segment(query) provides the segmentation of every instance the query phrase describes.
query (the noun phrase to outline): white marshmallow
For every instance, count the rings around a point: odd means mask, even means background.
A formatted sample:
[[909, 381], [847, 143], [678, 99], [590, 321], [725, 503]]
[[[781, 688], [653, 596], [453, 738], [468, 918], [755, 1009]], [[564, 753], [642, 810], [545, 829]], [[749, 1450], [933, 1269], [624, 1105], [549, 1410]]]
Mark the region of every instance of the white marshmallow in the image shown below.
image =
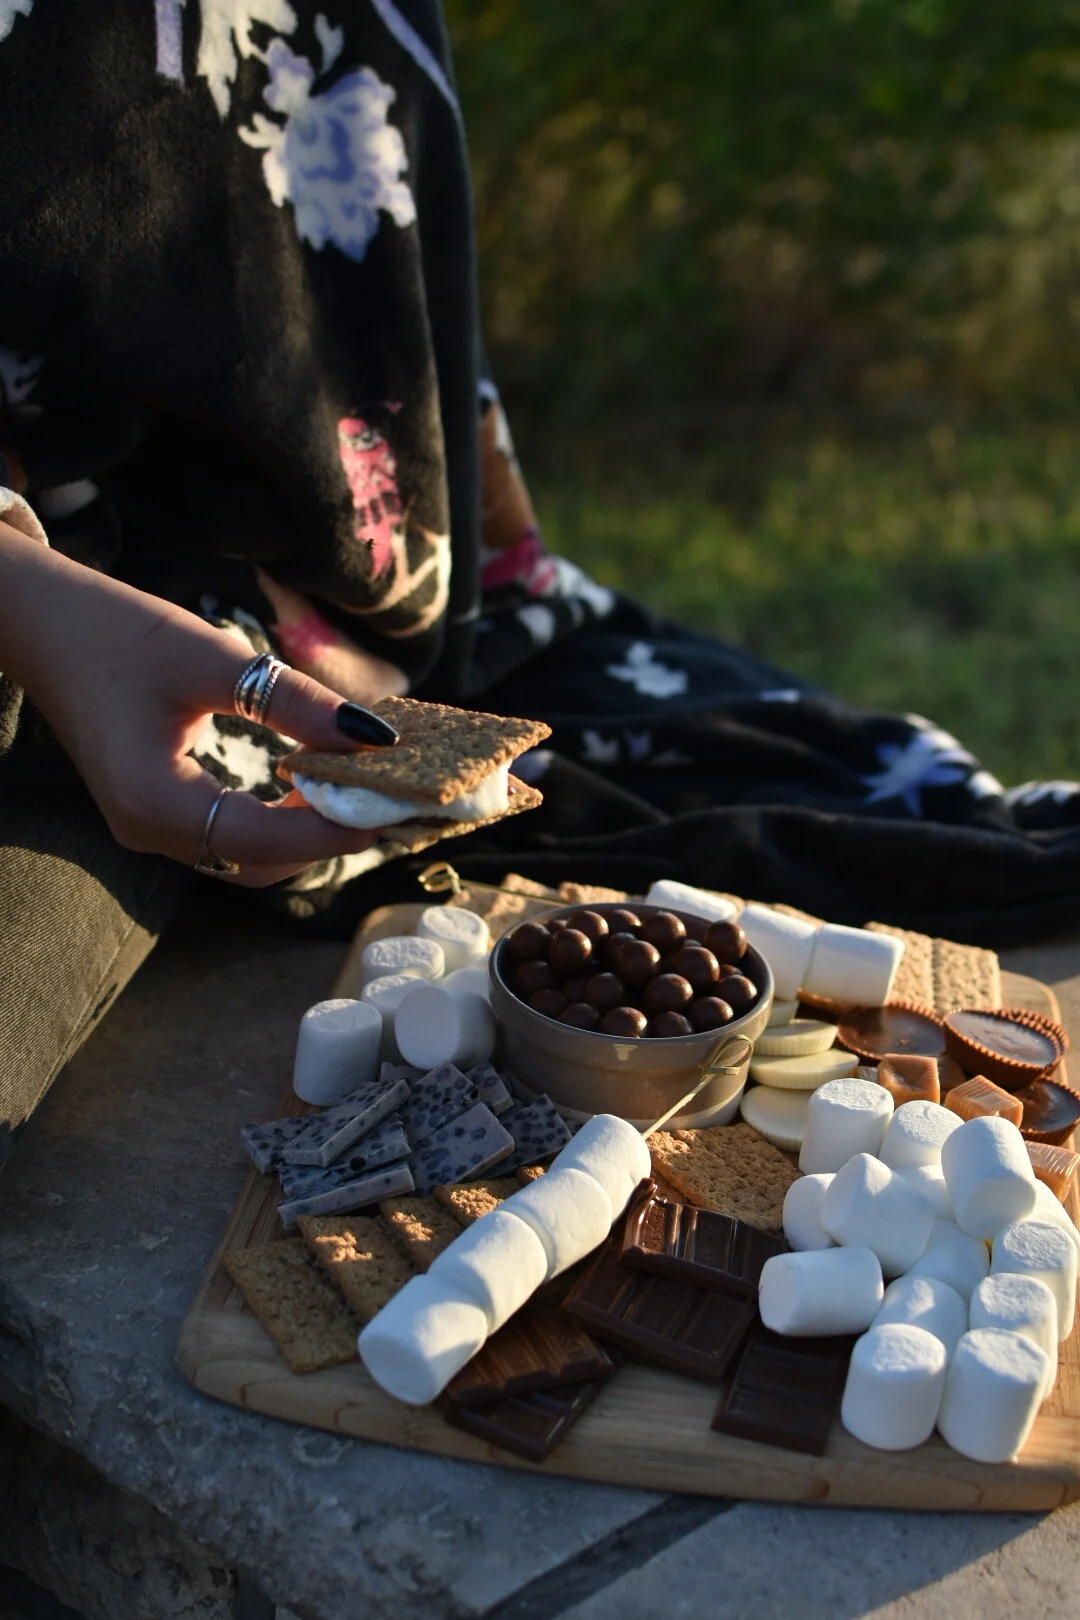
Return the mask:
[[941, 1145], [962, 1123], [960, 1117], [947, 1108], [930, 1101], [916, 1100], [897, 1106], [887, 1125], [880, 1151], [881, 1160], [894, 1169], [918, 1165], [940, 1166]]
[[880, 1265], [875, 1254], [868, 1247], [854, 1246], [772, 1256], [763, 1265], [759, 1285], [759, 1309], [762, 1321], [769, 1330], [785, 1335], [814, 1336], [860, 1333], [869, 1326], [883, 1299], [883, 1283]]
[[862, 1153], [877, 1154], [894, 1107], [892, 1095], [876, 1082], [850, 1078], [827, 1082], [811, 1094], [799, 1164], [804, 1173], [838, 1172], [854, 1154]]
[[427, 1274], [475, 1302], [485, 1312], [489, 1334], [495, 1332], [520, 1307], [547, 1278], [547, 1253], [533, 1229], [502, 1204], [466, 1228], [432, 1263]]
[[491, 948], [491, 935], [486, 921], [472, 912], [453, 905], [427, 907], [421, 914], [416, 926], [416, 937], [433, 942], [440, 947], [445, 961], [445, 973], [477, 966], [485, 960]]
[[952, 1206], [944, 1176], [939, 1164], [932, 1165], [911, 1165], [899, 1167], [895, 1172], [915, 1187], [929, 1199], [934, 1209], [935, 1217], [952, 1220]]
[[360, 1000], [376, 1008], [382, 1020], [382, 1037], [380, 1047], [380, 1055], [383, 1061], [400, 1061], [401, 1056], [394, 1034], [394, 1025], [397, 1013], [404, 998], [420, 981], [414, 976], [403, 974], [383, 975], [369, 982], [361, 992]]
[[460, 991], [468, 991], [481, 996], [490, 1002], [490, 993], [491, 981], [485, 967], [464, 967], [448, 973], [441, 982], [443, 987], [453, 992]]
[[750, 943], [765, 959], [773, 974], [775, 995], [782, 999], [796, 998], [808, 970], [818, 926], [761, 905], [746, 906], [738, 919]]
[[969, 1300], [975, 1287], [988, 1273], [989, 1259], [984, 1242], [963, 1232], [953, 1221], [935, 1218], [929, 1240], [922, 1254], [909, 1269], [908, 1276], [935, 1278], [953, 1288], [965, 1302]]
[[612, 1204], [603, 1186], [584, 1170], [560, 1164], [556, 1160], [545, 1174], [505, 1200], [499, 1208], [531, 1226], [547, 1255], [547, 1277], [557, 1276], [593, 1250], [607, 1237], [614, 1219]]
[[871, 1325], [872, 1329], [887, 1323], [905, 1323], [928, 1331], [941, 1341], [950, 1360], [969, 1323], [967, 1307], [963, 1298], [947, 1284], [936, 1278], [909, 1274], [891, 1282], [886, 1289], [881, 1307]]
[[834, 1241], [820, 1223], [820, 1209], [822, 1198], [834, 1176], [826, 1174], [817, 1174], [801, 1177], [790, 1185], [784, 1199], [783, 1210], [783, 1230], [791, 1249], [796, 1252], [826, 1249], [834, 1246]]
[[1036, 1201], [1036, 1182], [1022, 1137], [1016, 1126], [1000, 1117], [988, 1116], [967, 1120], [943, 1142], [941, 1160], [957, 1224], [972, 1236], [991, 1240], [1001, 1228], [1030, 1214]]
[[636, 1187], [651, 1175], [651, 1158], [647, 1142], [636, 1128], [623, 1118], [608, 1114], [599, 1114], [591, 1117], [557, 1155], [550, 1169], [574, 1168], [588, 1174], [605, 1189], [615, 1217], [622, 1213]]
[[801, 986], [806, 994], [861, 1006], [881, 1006], [887, 1001], [904, 949], [903, 941], [891, 935], [826, 923], [818, 930], [809, 967]]
[[870, 1153], [860, 1153], [851, 1158], [834, 1176], [820, 1203], [820, 1220], [825, 1230], [840, 1245], [864, 1244], [876, 1254], [885, 1277], [895, 1277], [908, 1270], [925, 1250], [934, 1222], [933, 1208], [922, 1194]]
[[995, 1328], [1020, 1334], [1037, 1344], [1048, 1359], [1047, 1381], [1042, 1399], [1051, 1394], [1056, 1377], [1058, 1358], [1058, 1313], [1056, 1300], [1050, 1287], [1038, 1276], [1002, 1271], [985, 1278], [973, 1292], [970, 1307], [970, 1324], [972, 1328]]
[[1048, 1365], [1046, 1355], [1031, 1340], [1019, 1334], [991, 1328], [971, 1330], [962, 1337], [948, 1370], [938, 1422], [939, 1433], [955, 1450], [976, 1460], [992, 1463], [1006, 1462], [1020, 1450], [1034, 1421], [1046, 1380]]
[[1051, 1288], [1057, 1304], [1059, 1339], [1063, 1341], [1071, 1334], [1074, 1323], [1078, 1267], [1075, 1247], [1057, 1225], [1037, 1220], [1022, 1220], [1002, 1229], [994, 1238], [991, 1254], [990, 1274], [1010, 1272], [1039, 1277]]
[[363, 987], [381, 976], [404, 974], [418, 979], [434, 981], [442, 977], [445, 970], [445, 958], [441, 947], [433, 940], [421, 939], [411, 935], [388, 937], [371, 942], [364, 950], [361, 957], [361, 980]]
[[700, 917], [708, 921], [727, 921], [737, 916], [737, 907], [720, 896], [671, 880], [658, 880], [651, 885], [645, 897], [647, 903]]
[[745, 1090], [740, 1101], [739, 1110], [742, 1119], [774, 1145], [784, 1151], [795, 1152], [799, 1150], [804, 1136], [811, 1092], [787, 1090], [765, 1085], [752, 1085]]
[[868, 1445], [887, 1450], [906, 1450], [922, 1444], [932, 1433], [940, 1407], [946, 1379], [947, 1352], [939, 1338], [918, 1326], [893, 1321], [873, 1327], [858, 1339], [853, 1349], [841, 1407], [841, 1420], [846, 1430]]
[[1028, 1219], [1050, 1222], [1060, 1227], [1070, 1238], [1077, 1250], [1078, 1262], [1080, 1262], [1080, 1232], [1067, 1211], [1045, 1183], [1036, 1181], [1036, 1203]]
[[337, 1102], [359, 1086], [375, 1078], [380, 1058], [382, 1022], [376, 1010], [358, 1000], [339, 998], [318, 1003], [306, 1011], [300, 1022], [293, 1074], [293, 1088], [297, 1096], [312, 1104], [329, 1105]]
[[394, 1031], [396, 1043], [405, 1061], [427, 1071], [447, 1061], [464, 1071], [490, 1060], [495, 1048], [497, 1029], [492, 1009], [483, 996], [467, 991], [452, 991], [443, 985], [418, 981], [416, 987], [404, 996], [395, 1018]]
[[412, 1278], [358, 1334], [358, 1352], [372, 1378], [390, 1395], [413, 1406], [434, 1401], [449, 1381], [483, 1345], [487, 1336], [487, 1317], [480, 1307], [441, 1280], [422, 1273]]

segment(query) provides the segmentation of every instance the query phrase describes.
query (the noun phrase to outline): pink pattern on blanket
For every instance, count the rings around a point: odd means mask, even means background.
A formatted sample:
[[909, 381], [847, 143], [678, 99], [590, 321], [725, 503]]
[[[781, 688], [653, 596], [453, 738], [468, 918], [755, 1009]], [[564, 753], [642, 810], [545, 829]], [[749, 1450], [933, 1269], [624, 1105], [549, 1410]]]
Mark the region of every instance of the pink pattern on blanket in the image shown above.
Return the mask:
[[346, 417], [338, 422], [339, 446], [342, 464], [349, 486], [356, 518], [356, 534], [371, 545], [372, 576], [377, 578], [386, 572], [394, 560], [396, 542], [402, 535], [402, 505], [398, 489], [396, 461], [390, 446], [381, 433], [359, 417]]

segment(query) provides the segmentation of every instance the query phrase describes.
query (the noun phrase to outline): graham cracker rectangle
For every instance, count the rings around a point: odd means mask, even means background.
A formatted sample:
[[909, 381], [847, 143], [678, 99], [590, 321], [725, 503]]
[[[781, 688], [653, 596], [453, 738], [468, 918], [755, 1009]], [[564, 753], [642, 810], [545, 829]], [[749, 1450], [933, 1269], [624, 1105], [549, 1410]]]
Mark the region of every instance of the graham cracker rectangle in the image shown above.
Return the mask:
[[502, 878], [499, 885], [501, 889], [533, 898], [558, 901], [560, 891], [516, 873], [507, 873]]
[[543, 803], [543, 796], [538, 790], [525, 784], [511, 775], [508, 779], [509, 807], [495, 815], [471, 821], [448, 820], [427, 822], [419, 820], [393, 824], [386, 827], [373, 829], [374, 835], [386, 841], [387, 847], [402, 853], [416, 853], [442, 840], [461, 836], [510, 816], [537, 808]]
[[301, 1238], [294, 1237], [257, 1247], [227, 1251], [222, 1258], [226, 1270], [243, 1295], [245, 1300], [293, 1373], [307, 1373], [355, 1359], [359, 1321], [325, 1277]]
[[374, 1217], [319, 1217], [301, 1216], [298, 1221], [301, 1236], [330, 1281], [362, 1322], [369, 1322], [415, 1273], [414, 1266], [381, 1219]]
[[726, 1126], [656, 1133], [648, 1139], [654, 1166], [690, 1204], [730, 1215], [762, 1230], [772, 1231], [781, 1229], [784, 1196], [799, 1174], [789, 1158], [748, 1125], [742, 1122]]
[[901, 940], [904, 946], [904, 953], [899, 964], [891, 992], [891, 999], [906, 1002], [931, 1009], [935, 1008], [934, 996], [933, 939], [917, 932], [871, 922], [867, 926], [869, 931], [885, 934]]
[[431, 1196], [403, 1196], [380, 1201], [379, 1211], [390, 1233], [417, 1270], [426, 1271], [435, 1258], [457, 1238], [461, 1229], [459, 1223]]
[[522, 1185], [526, 1185], [542, 1176], [545, 1172], [546, 1166], [532, 1165], [518, 1167], [515, 1173], [517, 1181]]
[[373, 704], [373, 711], [398, 729], [400, 736], [397, 745], [350, 752], [298, 750], [282, 759], [278, 768], [288, 774], [294, 771], [344, 785], [369, 788], [393, 797], [446, 804], [464, 795], [492, 773], [549, 736], [550, 728], [542, 722], [504, 717], [406, 698], [388, 697]]
[[520, 1184], [515, 1175], [463, 1184], [436, 1187], [434, 1197], [451, 1214], [461, 1227], [467, 1227], [498, 1206], [505, 1198], [520, 1190]]
[[580, 883], [568, 881], [558, 885], [558, 895], [563, 904], [587, 905], [597, 903], [616, 903], [625, 902], [628, 898], [628, 892], [600, 885]]
[[1001, 1008], [1001, 986], [1000, 965], [995, 952], [940, 939], [933, 939], [934, 1000], [932, 1004], [935, 1011], [946, 1012], [963, 1007]]

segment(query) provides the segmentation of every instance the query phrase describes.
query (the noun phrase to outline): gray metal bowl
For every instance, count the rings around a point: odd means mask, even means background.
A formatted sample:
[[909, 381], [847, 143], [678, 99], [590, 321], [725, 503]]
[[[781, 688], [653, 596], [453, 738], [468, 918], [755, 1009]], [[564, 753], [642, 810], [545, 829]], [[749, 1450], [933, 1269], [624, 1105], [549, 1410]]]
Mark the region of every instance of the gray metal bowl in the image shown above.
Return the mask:
[[[621, 1115], [643, 1130], [678, 1104], [704, 1078], [707, 1083], [667, 1122], [674, 1128], [725, 1124], [734, 1116], [746, 1081], [752, 1044], [766, 1027], [774, 991], [773, 976], [763, 956], [748, 946], [745, 961], [761, 993], [753, 1009], [720, 1029], [663, 1039], [628, 1039], [574, 1028], [536, 1012], [513, 993], [504, 974], [507, 934], [496, 943], [490, 957], [491, 1004], [499, 1024], [499, 1057], [509, 1071], [533, 1094], [546, 1093], [564, 1114], [581, 1121], [599, 1112]], [[587, 908], [603, 915], [628, 906], [641, 918], [670, 908], [628, 902], [561, 906], [529, 919], [543, 923]], [[700, 936], [709, 925], [705, 919], [676, 911], [690, 933]]]

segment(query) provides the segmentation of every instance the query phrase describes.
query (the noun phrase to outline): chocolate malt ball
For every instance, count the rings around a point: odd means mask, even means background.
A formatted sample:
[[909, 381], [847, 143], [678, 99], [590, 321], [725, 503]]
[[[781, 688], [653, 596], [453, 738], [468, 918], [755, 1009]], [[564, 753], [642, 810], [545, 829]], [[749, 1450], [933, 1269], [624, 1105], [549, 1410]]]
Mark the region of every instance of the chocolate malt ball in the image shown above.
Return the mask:
[[693, 1030], [701, 1032], [720, 1027], [732, 1021], [735, 1015], [731, 1006], [718, 996], [702, 996], [692, 1002], [686, 1013]]
[[627, 1006], [620, 1006], [608, 1011], [600, 1021], [599, 1032], [609, 1035], [626, 1038], [639, 1038], [644, 1034], [647, 1024], [647, 1020], [643, 1012], [636, 1008]]
[[606, 917], [610, 934], [614, 935], [623, 932], [636, 936], [638, 931], [641, 927], [641, 918], [634, 912], [625, 908], [614, 908], [606, 913]]
[[584, 933], [590, 940], [595, 948], [610, 933], [608, 921], [602, 914], [590, 909], [582, 909], [573, 913], [567, 920], [568, 928]]
[[743, 977], [743, 970], [737, 965], [733, 963], [722, 963], [719, 964], [719, 973], [721, 981], [728, 978], [735, 977]]
[[626, 943], [619, 954], [617, 971], [627, 984], [635, 988], [642, 986], [657, 973], [660, 962], [660, 953], [652, 943], [638, 938]]
[[646, 983], [641, 998], [642, 1009], [651, 1017], [664, 1013], [681, 1011], [692, 999], [694, 992], [687, 979], [674, 973], [660, 973]]
[[662, 955], [668, 955], [678, 949], [686, 940], [686, 928], [682, 921], [674, 913], [662, 911], [648, 916], [642, 921], [639, 931], [639, 937], [654, 945]]
[[553, 987], [542, 989], [529, 998], [528, 1005], [535, 1011], [549, 1018], [558, 1019], [568, 1004], [565, 996], [559, 988]]
[[717, 958], [720, 962], [733, 963], [741, 959], [747, 948], [747, 938], [744, 931], [738, 923], [729, 920], [710, 923], [703, 937], [703, 943]]
[[629, 945], [638, 943], [635, 933], [627, 932], [612, 932], [602, 943], [597, 956], [610, 971], [618, 972], [622, 951]]
[[649, 1021], [646, 1032], [649, 1037], [661, 1039], [693, 1034], [693, 1030], [688, 1018], [674, 1011], [665, 1011], [655, 1016]]
[[621, 979], [608, 971], [593, 976], [587, 982], [581, 999], [593, 1006], [603, 1013], [623, 1004], [627, 998], [626, 987]]
[[695, 994], [707, 993], [719, 978], [719, 964], [713, 953], [702, 945], [686, 945], [665, 961], [665, 972], [683, 976], [690, 984]]
[[557, 918], [552, 918], [546, 925], [552, 935], [566, 928], [568, 923], [566, 918], [559, 917]]
[[548, 951], [548, 959], [557, 976], [569, 976], [580, 971], [591, 960], [593, 949], [591, 940], [583, 932], [568, 927], [553, 938]]
[[511, 962], [518, 963], [533, 959], [546, 959], [551, 939], [551, 934], [548, 928], [541, 923], [529, 921], [517, 926], [507, 937], [505, 949], [507, 957]]
[[750, 979], [742, 975], [734, 977], [726, 977], [723, 982], [723, 998], [731, 1007], [737, 1018], [748, 1010], [758, 996], [758, 989]]
[[554, 972], [548, 962], [532, 959], [524, 961], [517, 967], [514, 977], [514, 987], [518, 995], [527, 1001], [538, 992], [554, 987], [556, 981]]
[[586, 1001], [585, 990], [589, 975], [576, 975], [559, 982], [559, 986], [569, 1003]]
[[596, 1008], [584, 1002], [577, 1002], [567, 1005], [559, 1016], [559, 1021], [570, 1026], [585, 1030], [595, 1030], [600, 1020], [600, 1014]]

